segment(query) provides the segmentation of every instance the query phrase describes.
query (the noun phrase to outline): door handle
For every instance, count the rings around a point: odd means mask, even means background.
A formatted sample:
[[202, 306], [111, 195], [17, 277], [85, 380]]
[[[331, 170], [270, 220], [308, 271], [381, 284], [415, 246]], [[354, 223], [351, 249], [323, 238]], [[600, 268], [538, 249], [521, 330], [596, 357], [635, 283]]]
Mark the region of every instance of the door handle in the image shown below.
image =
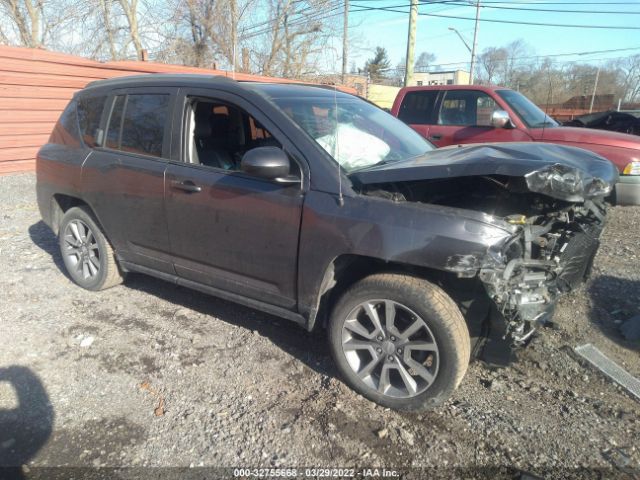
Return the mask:
[[172, 187], [178, 189], [188, 192], [193, 193], [201, 192], [202, 188], [190, 181], [186, 181], [182, 182], [174, 179], [171, 183]]
[[437, 140], [441, 140], [442, 138], [442, 134], [434, 134], [430, 136], [430, 139]]

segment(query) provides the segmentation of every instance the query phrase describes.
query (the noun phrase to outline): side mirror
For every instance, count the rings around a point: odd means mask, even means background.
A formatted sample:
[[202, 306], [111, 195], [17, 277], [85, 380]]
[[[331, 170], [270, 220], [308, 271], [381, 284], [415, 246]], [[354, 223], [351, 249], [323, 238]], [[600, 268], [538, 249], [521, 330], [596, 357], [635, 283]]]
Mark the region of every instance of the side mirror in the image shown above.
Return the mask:
[[494, 110], [491, 116], [491, 125], [495, 128], [513, 128], [513, 123], [512, 123], [508, 113], [504, 110]]
[[272, 180], [288, 177], [290, 169], [290, 161], [287, 155], [282, 149], [271, 146], [254, 148], [246, 152], [243, 156], [241, 162], [241, 170], [246, 173], [262, 178]]

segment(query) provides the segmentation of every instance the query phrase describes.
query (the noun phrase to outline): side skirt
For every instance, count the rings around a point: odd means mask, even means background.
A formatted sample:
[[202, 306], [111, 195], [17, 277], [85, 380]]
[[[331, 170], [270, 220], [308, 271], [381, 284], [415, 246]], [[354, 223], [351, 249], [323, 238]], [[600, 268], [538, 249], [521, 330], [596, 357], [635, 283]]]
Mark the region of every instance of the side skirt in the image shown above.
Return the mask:
[[146, 274], [166, 281], [211, 295], [220, 298], [268, 313], [294, 322], [308, 330], [308, 322], [306, 318], [299, 314], [283, 308], [245, 297], [236, 293], [230, 292], [189, 280], [173, 275], [129, 262], [120, 260], [119, 263], [124, 270]]

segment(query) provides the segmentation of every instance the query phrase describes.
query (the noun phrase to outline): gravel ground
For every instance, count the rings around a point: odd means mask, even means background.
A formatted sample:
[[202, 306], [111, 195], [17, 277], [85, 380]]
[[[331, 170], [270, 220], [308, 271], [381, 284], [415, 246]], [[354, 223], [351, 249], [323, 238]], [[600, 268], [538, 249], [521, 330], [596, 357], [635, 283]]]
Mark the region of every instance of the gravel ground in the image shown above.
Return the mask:
[[[378, 407], [354, 394], [336, 377], [322, 333], [310, 334], [284, 320], [141, 275], [130, 275], [125, 284], [96, 294], [74, 286], [63, 271], [55, 237], [39, 218], [34, 195], [34, 175], [0, 176], [0, 464], [26, 464], [25, 472], [37, 472], [39, 467], [198, 467], [396, 467], [409, 477], [424, 468], [439, 467], [429, 473], [471, 478], [471, 469], [491, 468], [516, 469], [549, 478], [640, 478], [640, 403], [577, 359], [571, 349], [589, 341], [636, 376], [640, 376], [640, 343], [626, 342], [619, 332], [619, 324], [640, 312], [640, 207], [613, 207], [590, 283], [560, 301], [555, 317], [556, 327], [544, 330], [527, 348], [517, 352], [518, 361], [505, 369], [493, 369], [479, 361], [472, 364], [459, 390], [443, 408], [423, 414], [398, 413]], [[515, 470], [501, 470], [510, 479]]]

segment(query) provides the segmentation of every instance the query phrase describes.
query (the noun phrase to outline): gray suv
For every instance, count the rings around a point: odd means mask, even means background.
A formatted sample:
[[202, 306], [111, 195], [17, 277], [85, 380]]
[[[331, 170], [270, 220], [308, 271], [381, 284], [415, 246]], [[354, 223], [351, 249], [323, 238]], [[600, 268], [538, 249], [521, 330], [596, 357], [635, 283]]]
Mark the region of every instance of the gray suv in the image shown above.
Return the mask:
[[325, 327], [334, 361], [344, 381], [365, 397], [390, 408], [413, 410], [436, 406], [448, 398], [464, 377], [478, 332], [487, 321], [499, 323], [517, 344], [525, 341], [549, 317], [558, 296], [576, 287], [587, 276], [606, 217], [604, 200], [617, 180], [616, 170], [609, 161], [585, 150], [536, 143], [483, 145], [437, 149], [399, 120], [360, 98], [323, 87], [288, 84], [239, 83], [225, 78], [185, 75], [147, 75], [94, 82], [73, 97], [37, 158], [37, 195], [42, 218], [58, 236], [63, 260], [73, 281], [88, 290], [100, 290], [120, 283], [128, 272], [140, 272], [284, 317], [309, 330]]

